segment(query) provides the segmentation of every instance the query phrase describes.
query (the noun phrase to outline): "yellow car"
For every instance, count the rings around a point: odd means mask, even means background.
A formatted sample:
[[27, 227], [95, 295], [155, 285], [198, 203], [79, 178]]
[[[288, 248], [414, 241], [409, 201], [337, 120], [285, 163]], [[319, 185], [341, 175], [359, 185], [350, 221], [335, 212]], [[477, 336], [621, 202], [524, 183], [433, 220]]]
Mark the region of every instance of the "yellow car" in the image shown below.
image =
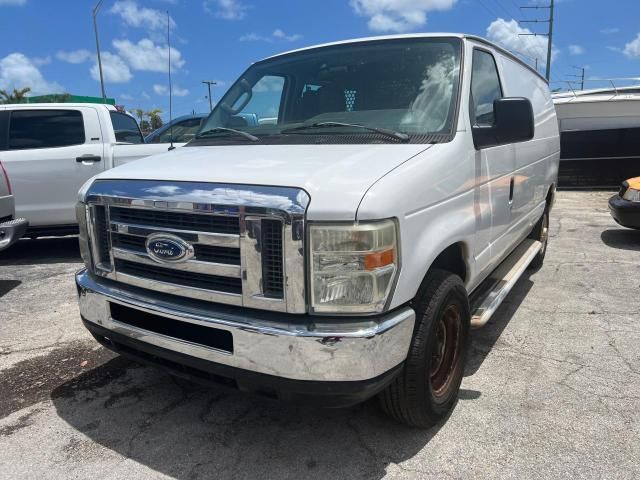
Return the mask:
[[636, 177], [623, 182], [620, 192], [609, 199], [609, 207], [611, 215], [617, 223], [625, 227], [636, 229], [640, 229], [640, 177]]

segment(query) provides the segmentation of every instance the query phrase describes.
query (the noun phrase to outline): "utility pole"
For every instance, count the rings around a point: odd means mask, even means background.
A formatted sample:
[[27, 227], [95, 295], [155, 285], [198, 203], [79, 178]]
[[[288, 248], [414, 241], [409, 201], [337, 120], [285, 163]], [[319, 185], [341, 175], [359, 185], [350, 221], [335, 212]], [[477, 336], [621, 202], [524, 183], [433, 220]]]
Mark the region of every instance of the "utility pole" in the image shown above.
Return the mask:
[[96, 43], [98, 65], [100, 78], [102, 98], [104, 103], [106, 103], [106, 95], [105, 90], [103, 73], [101, 59], [99, 40], [97, 24], [97, 15], [100, 8], [104, 0], [99, 0], [95, 6], [92, 11], [93, 23], [95, 35]]
[[580, 79], [581, 89], [582, 90], [584, 90], [585, 74], [585, 68], [583, 67], [574, 67], [576, 66], [572, 67], [578, 70], [581, 70], [581, 75], [568, 75], [572, 77], [578, 78]]
[[211, 86], [214, 85], [214, 86], [218, 84], [217, 83], [216, 81], [202, 81], [202, 83], [207, 85], [208, 89], [208, 97], [209, 101], [210, 111], [212, 111], [213, 107], [212, 108], [213, 102], [212, 104]]
[[548, 39], [547, 52], [545, 76], [548, 82], [550, 81], [552, 44], [553, 36], [554, 14], [554, 0], [550, 0], [550, 4], [543, 6], [538, 5], [534, 6], [522, 6], [521, 9], [549, 9], [550, 14], [548, 20], [541, 20], [537, 19], [533, 20], [522, 20], [518, 23], [548, 23], [548, 33], [534, 33], [518, 34], [522, 36], [546, 36]]

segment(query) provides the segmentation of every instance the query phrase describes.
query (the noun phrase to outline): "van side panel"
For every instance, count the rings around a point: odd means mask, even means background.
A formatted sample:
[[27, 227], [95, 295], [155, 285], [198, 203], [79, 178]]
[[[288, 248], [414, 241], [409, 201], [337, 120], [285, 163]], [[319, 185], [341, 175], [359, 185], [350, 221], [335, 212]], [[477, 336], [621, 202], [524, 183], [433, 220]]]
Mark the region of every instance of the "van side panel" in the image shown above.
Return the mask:
[[526, 68], [505, 55], [498, 54], [506, 97], [525, 97], [531, 101], [534, 115], [535, 137], [530, 141], [515, 144], [514, 193], [512, 207], [512, 221], [509, 234], [511, 238], [509, 243], [513, 243], [529, 233], [532, 227], [542, 214], [544, 202], [551, 183], [555, 182], [558, 167], [560, 147], [558, 125], [554, 106], [549, 89], [545, 81]]

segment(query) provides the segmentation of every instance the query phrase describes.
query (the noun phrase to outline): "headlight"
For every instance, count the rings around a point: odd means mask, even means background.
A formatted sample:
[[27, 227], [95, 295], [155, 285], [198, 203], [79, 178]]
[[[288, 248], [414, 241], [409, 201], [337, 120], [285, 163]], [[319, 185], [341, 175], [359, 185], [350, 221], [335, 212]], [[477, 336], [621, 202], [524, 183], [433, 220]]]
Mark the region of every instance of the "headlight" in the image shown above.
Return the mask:
[[325, 313], [373, 313], [383, 311], [398, 269], [397, 235], [395, 222], [391, 220], [348, 225], [318, 225], [310, 224], [309, 230], [311, 255], [310, 264], [311, 292], [311, 307], [314, 312]]
[[633, 202], [640, 202], [640, 190], [638, 190], [631, 188], [627, 188], [627, 189], [624, 193], [623, 198], [626, 200]]
[[82, 259], [89, 270], [92, 270], [92, 258], [89, 244], [89, 240], [87, 224], [88, 209], [86, 204], [82, 202], [78, 202], [76, 206], [76, 216], [79, 226], [79, 246]]

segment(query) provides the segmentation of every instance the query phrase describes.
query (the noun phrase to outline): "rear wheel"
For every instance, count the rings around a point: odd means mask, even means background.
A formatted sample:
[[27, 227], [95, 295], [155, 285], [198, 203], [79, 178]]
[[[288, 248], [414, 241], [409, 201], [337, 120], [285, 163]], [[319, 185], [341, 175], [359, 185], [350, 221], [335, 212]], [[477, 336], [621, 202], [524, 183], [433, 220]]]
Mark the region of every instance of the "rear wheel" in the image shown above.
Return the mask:
[[385, 412], [397, 420], [411, 426], [422, 427], [430, 427], [448, 414], [455, 404], [463, 375], [469, 332], [470, 315], [467, 293], [460, 277], [445, 271], [434, 270], [429, 275], [420, 290], [413, 305], [416, 311], [416, 324], [412, 341], [403, 370], [389, 387], [380, 394], [380, 403]]
[[542, 243], [542, 247], [529, 266], [530, 269], [539, 269], [543, 265], [549, 238], [549, 214], [546, 210], [528, 237], [539, 241]]

